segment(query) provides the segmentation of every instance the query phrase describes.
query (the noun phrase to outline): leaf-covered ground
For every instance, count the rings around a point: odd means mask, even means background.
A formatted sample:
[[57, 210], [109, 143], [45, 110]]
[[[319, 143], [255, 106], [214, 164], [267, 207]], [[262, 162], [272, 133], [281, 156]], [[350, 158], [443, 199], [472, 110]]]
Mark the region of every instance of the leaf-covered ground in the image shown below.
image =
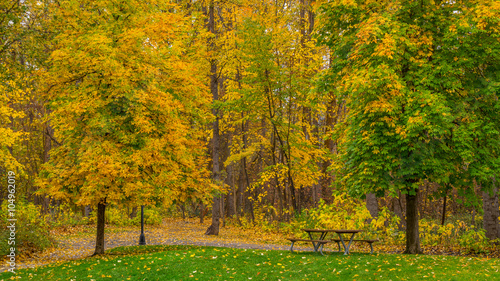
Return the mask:
[[[18, 271], [17, 278], [23, 280], [88, 280], [92, 281], [101, 280], [301, 280], [465, 280], [500, 280], [500, 260], [480, 258], [429, 255], [371, 254], [355, 252], [348, 256], [338, 253], [331, 253], [325, 256], [310, 252], [298, 252], [225, 248], [176, 245], [178, 246], [140, 246], [115, 248], [104, 255], [58, 264]], [[0, 280], [9, 280], [13, 277], [11, 273], [0, 273]]]
[[[257, 229], [243, 229], [232, 226], [226, 226], [222, 228], [218, 236], [203, 235], [210, 224], [209, 220], [201, 225], [197, 219], [182, 220], [178, 219], [166, 219], [161, 226], [145, 226], [145, 233], [147, 245], [191, 245], [224, 247], [248, 249], [288, 250], [290, 243], [285, 236], [279, 233], [266, 233]], [[88, 226], [64, 227], [55, 229], [51, 231], [58, 243], [57, 247], [49, 249], [41, 253], [28, 257], [19, 252], [17, 268], [37, 267], [45, 264], [58, 263], [90, 256], [94, 252], [95, 242], [95, 225]], [[129, 246], [138, 245], [140, 227], [124, 227], [106, 226], [105, 244], [107, 250], [121, 246]], [[425, 254], [444, 254], [455, 255], [460, 254], [459, 250], [440, 247], [424, 247]], [[374, 243], [375, 252], [394, 253], [402, 253], [403, 246], [382, 245]], [[364, 244], [353, 244], [350, 251], [369, 253], [369, 246]], [[299, 244], [293, 247], [298, 250], [312, 250], [310, 246], [305, 244]], [[492, 249], [487, 257], [499, 257], [499, 249]], [[333, 244], [325, 246], [326, 251], [337, 251], [337, 246]], [[0, 266], [0, 273], [7, 270], [6, 264], [3, 260]]]
[[[145, 226], [145, 237], [148, 245], [199, 245], [254, 249], [289, 249], [284, 243], [286, 240], [282, 235], [265, 233], [250, 229], [244, 230], [230, 226], [222, 228], [219, 236], [208, 236], [204, 234], [211, 221], [201, 224], [195, 219], [182, 220], [178, 219], [166, 219], [161, 226]], [[18, 253], [17, 268], [36, 267], [46, 264], [82, 258], [92, 255], [95, 247], [95, 225], [87, 226], [63, 227], [52, 230], [51, 233], [57, 241], [58, 246], [28, 257], [22, 253]], [[105, 244], [106, 250], [120, 246], [129, 246], [138, 245], [140, 231], [140, 227], [119, 227], [106, 225]], [[0, 272], [6, 271], [5, 261], [0, 264]]]

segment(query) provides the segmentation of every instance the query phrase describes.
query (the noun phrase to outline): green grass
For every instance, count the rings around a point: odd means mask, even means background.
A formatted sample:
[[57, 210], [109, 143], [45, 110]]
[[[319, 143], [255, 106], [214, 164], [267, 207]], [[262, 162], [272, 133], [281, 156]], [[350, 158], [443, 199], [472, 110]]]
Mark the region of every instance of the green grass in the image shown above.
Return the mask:
[[[23, 280], [280, 280], [426, 280], [500, 280], [500, 259], [483, 259], [466, 257], [407, 255], [351, 253], [348, 257], [338, 253], [329, 253], [325, 256], [309, 252], [272, 251], [190, 246], [137, 246], [116, 248], [108, 251], [106, 255], [26, 270], [18, 270], [17, 275]], [[0, 272], [0, 280], [8, 280], [13, 274]]]

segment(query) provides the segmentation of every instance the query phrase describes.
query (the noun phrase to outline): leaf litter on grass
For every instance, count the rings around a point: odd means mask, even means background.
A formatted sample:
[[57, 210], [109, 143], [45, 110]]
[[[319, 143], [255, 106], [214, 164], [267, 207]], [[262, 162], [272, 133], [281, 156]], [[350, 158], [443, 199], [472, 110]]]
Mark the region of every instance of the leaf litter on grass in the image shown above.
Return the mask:
[[[161, 226], [145, 226], [145, 233], [147, 245], [187, 245], [210, 246], [252, 249], [273, 249], [288, 250], [290, 245], [284, 234], [276, 233], [266, 233], [257, 228], [249, 229], [243, 229], [229, 225], [222, 228], [218, 236], [208, 236], [204, 234], [211, 222], [207, 221], [203, 224], [199, 223], [198, 219], [175, 219], [169, 218], [164, 220]], [[31, 268], [53, 263], [57, 263], [92, 256], [95, 246], [95, 226], [91, 225], [86, 226], [64, 227], [53, 229], [51, 233], [57, 241], [57, 246], [30, 256], [18, 255], [16, 268]], [[106, 250], [121, 246], [131, 246], [138, 245], [140, 231], [140, 227], [134, 226], [121, 227], [113, 226], [106, 226], [105, 243]], [[461, 254], [459, 250], [435, 247], [423, 247], [425, 254], [441, 254], [456, 255]], [[375, 245], [376, 252], [395, 253], [402, 253], [404, 246], [382, 245]], [[351, 247], [351, 252], [369, 252], [369, 246], [355, 243]], [[303, 244], [294, 249], [312, 251], [310, 246]], [[0, 262], [0, 273], [8, 269], [6, 262]], [[493, 250], [487, 257], [500, 257], [498, 250]], [[338, 251], [337, 246], [333, 242], [329, 250]]]
[[[192, 245], [260, 249], [289, 249], [286, 245], [275, 245], [286, 241], [282, 235], [259, 232], [254, 229], [242, 229], [231, 226], [226, 226], [222, 228], [218, 236], [203, 235], [210, 224], [209, 220], [201, 225], [197, 219], [177, 219], [167, 218], [161, 226], [145, 226], [145, 237], [148, 245]], [[91, 225], [84, 226], [54, 228], [51, 232], [57, 242], [57, 246], [29, 256], [17, 255], [21, 258], [15, 262], [17, 269], [30, 268], [87, 257], [93, 254], [95, 247], [95, 226]], [[134, 226], [121, 227], [106, 225], [105, 246], [107, 250], [120, 246], [129, 246], [138, 245], [140, 231], [140, 227]], [[6, 263], [2, 261], [0, 265], [0, 272], [7, 271]]]

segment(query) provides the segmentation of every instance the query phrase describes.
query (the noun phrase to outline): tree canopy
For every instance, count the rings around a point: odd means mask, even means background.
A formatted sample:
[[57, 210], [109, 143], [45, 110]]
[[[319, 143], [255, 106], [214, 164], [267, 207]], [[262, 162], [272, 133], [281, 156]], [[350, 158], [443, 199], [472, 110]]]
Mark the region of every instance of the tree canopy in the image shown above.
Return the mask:
[[348, 109], [347, 121], [337, 129], [342, 138], [339, 158], [335, 167], [342, 176], [342, 181], [353, 194], [363, 195], [369, 192], [381, 193], [386, 190], [401, 191], [409, 195], [415, 195], [423, 181], [435, 182], [445, 186], [451, 185], [468, 189], [474, 180], [485, 184], [500, 173], [499, 143], [500, 123], [496, 111], [500, 105], [498, 98], [499, 75], [498, 68], [500, 45], [498, 27], [500, 6], [496, 1], [330, 1], [321, 7], [322, 27], [317, 38], [331, 48], [333, 59], [332, 67], [325, 80], [337, 94], [337, 98], [345, 102]]

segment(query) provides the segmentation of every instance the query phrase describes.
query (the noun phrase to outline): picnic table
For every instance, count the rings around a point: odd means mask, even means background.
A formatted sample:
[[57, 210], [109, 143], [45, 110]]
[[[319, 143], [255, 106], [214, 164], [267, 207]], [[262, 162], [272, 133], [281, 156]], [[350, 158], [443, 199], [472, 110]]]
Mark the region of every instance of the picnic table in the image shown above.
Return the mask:
[[[318, 240], [324, 240], [328, 234], [328, 233], [333, 232], [337, 233], [345, 251], [344, 250], [344, 255], [350, 254], [349, 253], [349, 249], [356, 233], [362, 232], [364, 230], [343, 230], [323, 229], [301, 229], [306, 232], [307, 232], [311, 240], [313, 240], [313, 234], [317, 234], [316, 233], [320, 235], [320, 239]], [[343, 234], [351, 234], [351, 236], [347, 245], [346, 247], [346, 245], [343, 238]], [[315, 251], [317, 251], [316, 248]]]
[[[359, 240], [354, 240], [354, 236], [358, 233], [364, 231], [361, 230], [335, 229], [300, 229], [309, 235], [309, 239], [288, 238], [292, 243], [290, 250], [293, 252], [293, 247], [295, 242], [299, 241], [308, 242], [312, 243], [314, 251], [319, 252], [323, 255], [323, 252], [322, 252], [324, 244], [331, 242], [337, 242], [339, 248], [339, 252], [341, 251], [340, 244], [341, 242], [344, 249], [344, 255], [348, 255], [350, 247], [353, 241], [360, 241], [369, 243], [371, 248], [371, 253], [373, 253], [373, 248], [372, 243], [379, 240], [369, 240], [365, 239]], [[326, 240], [327, 235], [333, 232], [337, 233], [339, 237], [338, 239]], [[350, 235], [348, 244], [346, 245], [343, 235]]]

